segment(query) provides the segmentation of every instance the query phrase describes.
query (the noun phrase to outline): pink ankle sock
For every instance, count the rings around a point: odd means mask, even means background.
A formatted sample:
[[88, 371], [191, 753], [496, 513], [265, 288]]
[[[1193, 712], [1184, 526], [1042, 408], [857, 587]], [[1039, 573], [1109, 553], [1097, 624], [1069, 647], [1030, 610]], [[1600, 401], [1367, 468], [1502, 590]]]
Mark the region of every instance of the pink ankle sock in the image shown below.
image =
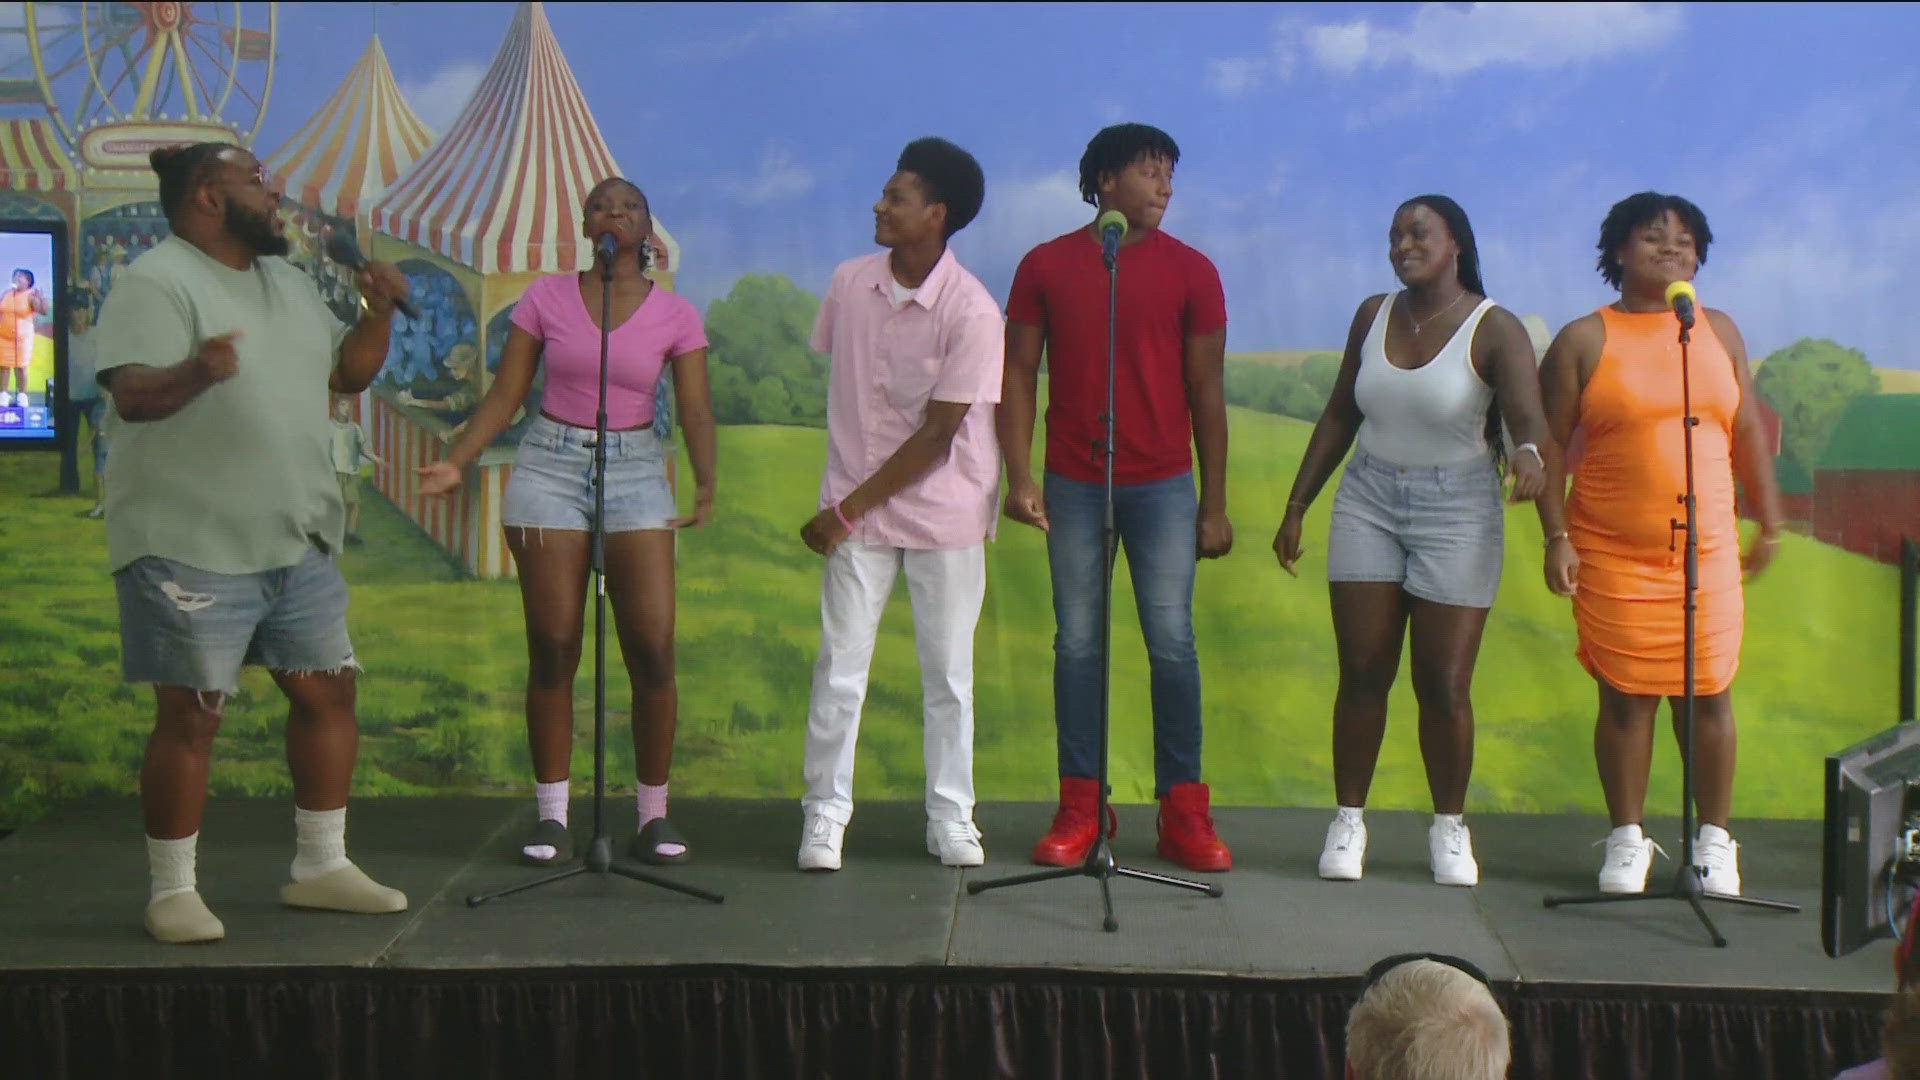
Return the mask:
[[[666, 816], [669, 784], [651, 785], [642, 782], [637, 785], [636, 803], [638, 827], [643, 828], [652, 820]], [[664, 856], [678, 855], [685, 850], [682, 844], [661, 844], [658, 852]]]

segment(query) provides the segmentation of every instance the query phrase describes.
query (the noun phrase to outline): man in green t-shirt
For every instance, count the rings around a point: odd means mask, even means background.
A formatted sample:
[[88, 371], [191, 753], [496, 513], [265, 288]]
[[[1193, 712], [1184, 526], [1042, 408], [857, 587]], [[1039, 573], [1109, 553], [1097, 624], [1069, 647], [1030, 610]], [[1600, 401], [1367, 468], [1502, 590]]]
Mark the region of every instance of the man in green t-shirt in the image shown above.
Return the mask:
[[344, 818], [356, 748], [355, 661], [345, 622], [347, 591], [334, 560], [342, 544], [344, 513], [332, 462], [328, 392], [357, 393], [369, 385], [385, 360], [394, 300], [406, 294], [406, 280], [391, 266], [373, 263], [357, 277], [366, 313], [349, 329], [326, 308], [308, 276], [283, 258], [288, 247], [263, 170], [252, 154], [228, 143], [205, 143], [156, 149], [150, 157], [172, 233], [117, 275], [93, 334], [98, 376], [114, 402], [105, 490], [107, 538], [119, 603], [124, 679], [154, 685], [158, 716], [142, 762], [141, 786], [152, 886], [144, 924], [162, 942], [216, 941], [225, 929], [196, 892], [195, 857], [214, 736], [242, 664], [266, 666], [292, 706], [285, 741], [294, 791], [297, 847], [282, 901], [291, 906], [371, 913], [404, 911], [406, 895], [370, 880], [345, 855]]

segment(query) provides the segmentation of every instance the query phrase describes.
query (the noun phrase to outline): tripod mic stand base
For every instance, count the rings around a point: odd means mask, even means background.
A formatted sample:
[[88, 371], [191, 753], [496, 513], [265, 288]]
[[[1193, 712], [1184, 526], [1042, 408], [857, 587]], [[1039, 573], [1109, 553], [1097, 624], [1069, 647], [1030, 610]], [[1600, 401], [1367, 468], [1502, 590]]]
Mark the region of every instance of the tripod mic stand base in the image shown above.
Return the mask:
[[1193, 881], [1118, 865], [1105, 838], [1101, 836], [1096, 842], [1081, 865], [1016, 875], [987, 881], [969, 882], [966, 887], [969, 895], [977, 895], [987, 890], [1080, 876], [1091, 877], [1099, 881], [1103, 906], [1103, 929], [1108, 932], [1117, 932], [1118, 923], [1114, 915], [1109, 882], [1114, 877], [1130, 878], [1197, 892], [1216, 898], [1224, 896], [1224, 887], [1218, 883]]
[[1688, 903], [1708, 933], [1714, 946], [1724, 948], [1728, 944], [1706, 913], [1701, 901], [1709, 900], [1789, 913], [1801, 912], [1800, 906], [1787, 902], [1706, 891], [1701, 873], [1696, 867], [1683, 865], [1677, 869], [1673, 884], [1665, 891], [1645, 891], [1636, 893], [1579, 895], [1543, 898], [1543, 906], [1550, 908], [1566, 905], [1621, 903], [1654, 900], [1680, 900]]
[[616, 875], [690, 896], [716, 904], [724, 902], [724, 896], [659, 876], [620, 865], [612, 861], [612, 839], [600, 835], [592, 841], [579, 864], [523, 883], [490, 893], [469, 895], [466, 901], [468, 907], [477, 907], [494, 900], [587, 873]]

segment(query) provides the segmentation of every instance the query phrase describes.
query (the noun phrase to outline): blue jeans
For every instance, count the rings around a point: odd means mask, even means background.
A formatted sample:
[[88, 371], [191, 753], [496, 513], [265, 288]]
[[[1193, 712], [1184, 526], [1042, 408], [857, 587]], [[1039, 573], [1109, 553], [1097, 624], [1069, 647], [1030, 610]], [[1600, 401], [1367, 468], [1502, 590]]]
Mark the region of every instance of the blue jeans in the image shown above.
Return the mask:
[[[1176, 784], [1199, 781], [1201, 748], [1200, 681], [1191, 617], [1197, 553], [1197, 494], [1190, 472], [1162, 480], [1114, 486], [1115, 529], [1125, 552], [1150, 665], [1157, 797]], [[1056, 622], [1054, 684], [1059, 774], [1064, 777], [1097, 778], [1100, 742], [1102, 537], [1104, 497], [1102, 484], [1079, 481], [1048, 473], [1044, 480], [1044, 504], [1050, 524], [1048, 547]]]

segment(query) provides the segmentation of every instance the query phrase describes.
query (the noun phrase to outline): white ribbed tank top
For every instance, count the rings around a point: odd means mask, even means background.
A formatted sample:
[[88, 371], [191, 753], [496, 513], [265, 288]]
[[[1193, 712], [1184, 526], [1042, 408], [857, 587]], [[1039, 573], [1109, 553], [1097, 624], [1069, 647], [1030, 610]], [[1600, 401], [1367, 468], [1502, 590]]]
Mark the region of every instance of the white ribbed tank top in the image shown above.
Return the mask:
[[1353, 393], [1363, 418], [1357, 433], [1358, 449], [1393, 466], [1455, 465], [1489, 453], [1484, 430], [1493, 390], [1474, 369], [1470, 353], [1474, 334], [1484, 315], [1496, 305], [1484, 298], [1431, 361], [1416, 369], [1394, 367], [1385, 354], [1385, 336], [1391, 309], [1402, 293], [1395, 293], [1382, 302], [1362, 344]]

